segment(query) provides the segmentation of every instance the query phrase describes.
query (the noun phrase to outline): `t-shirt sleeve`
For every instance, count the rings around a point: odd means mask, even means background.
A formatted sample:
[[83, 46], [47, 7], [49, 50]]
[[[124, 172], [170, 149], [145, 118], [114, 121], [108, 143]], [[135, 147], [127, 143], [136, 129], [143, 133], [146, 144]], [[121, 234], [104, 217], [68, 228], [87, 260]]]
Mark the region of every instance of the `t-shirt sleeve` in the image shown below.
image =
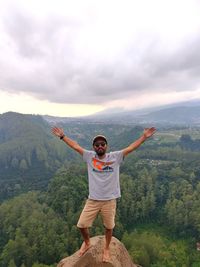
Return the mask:
[[93, 153], [93, 151], [88, 150], [84, 149], [83, 154], [83, 161], [88, 162], [91, 157], [92, 157]]
[[119, 164], [121, 164], [123, 162], [124, 158], [123, 154], [123, 150], [119, 150], [121, 151], [117, 151], [113, 152], [114, 156], [115, 156], [116, 160], [118, 163]]

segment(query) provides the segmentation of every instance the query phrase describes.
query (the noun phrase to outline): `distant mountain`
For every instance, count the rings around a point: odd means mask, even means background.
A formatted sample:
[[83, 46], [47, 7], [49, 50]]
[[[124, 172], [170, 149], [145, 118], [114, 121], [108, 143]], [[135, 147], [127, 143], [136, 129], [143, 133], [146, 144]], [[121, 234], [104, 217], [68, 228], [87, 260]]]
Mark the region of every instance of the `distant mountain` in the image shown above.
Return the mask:
[[88, 121], [99, 122], [107, 122], [123, 124], [130, 124], [134, 125], [143, 124], [147, 125], [151, 124], [172, 125], [195, 125], [200, 126], [200, 101], [194, 100], [196, 101], [190, 101], [161, 106], [159, 107], [145, 109], [125, 111], [119, 112], [110, 112], [109, 110], [95, 114], [94, 115], [85, 117]]
[[105, 116], [111, 115], [122, 114], [131, 113], [129, 112], [136, 114], [134, 115], [139, 115], [148, 113], [164, 109], [172, 108], [177, 107], [183, 107], [181, 106], [187, 107], [191, 107], [200, 106], [200, 100], [193, 100], [189, 101], [179, 102], [163, 105], [156, 105], [155, 107], [143, 108], [130, 110], [127, 110], [123, 108], [112, 108], [101, 111], [86, 117], [89, 117], [96, 116], [94, 117], [101, 116], [107, 115]]
[[46, 115], [42, 115], [43, 119], [49, 123], [51, 125], [55, 125], [61, 123], [66, 123], [71, 122], [69, 123], [76, 122], [80, 122], [78, 121], [82, 122], [83, 121], [83, 117], [62, 117], [54, 116]]
[[110, 124], [138, 125], [140, 124], [144, 125], [148, 125], [149, 123], [165, 125], [195, 125], [200, 126], [200, 100], [194, 100], [192, 101], [180, 102], [171, 104], [141, 109], [135, 110], [131, 110], [127, 111], [123, 109], [108, 109], [101, 112], [96, 113], [92, 115], [80, 117], [56, 117], [47, 115], [43, 116], [44, 120], [45, 120], [52, 125], [57, 125], [63, 123], [71, 123], [88, 124], [86, 123], [95, 124], [103, 123]]
[[108, 122], [114, 123], [125, 124], [140, 125], [138, 124], [147, 125], [151, 124], [172, 125], [200, 125], [200, 100], [195, 100], [193, 101], [189, 101], [176, 103], [167, 105], [148, 108], [136, 110], [123, 111], [119, 112], [118, 110], [109, 110], [102, 112], [97, 113], [93, 115], [85, 117], [84, 119], [90, 121], [97, 122]]
[[200, 106], [193, 106], [195, 107], [189, 106], [178, 106], [180, 107], [175, 107], [164, 109], [158, 111], [150, 112], [149, 114], [141, 115], [139, 119], [143, 122], [156, 123], [164, 124], [183, 125], [195, 125], [199, 126], [200, 124]]

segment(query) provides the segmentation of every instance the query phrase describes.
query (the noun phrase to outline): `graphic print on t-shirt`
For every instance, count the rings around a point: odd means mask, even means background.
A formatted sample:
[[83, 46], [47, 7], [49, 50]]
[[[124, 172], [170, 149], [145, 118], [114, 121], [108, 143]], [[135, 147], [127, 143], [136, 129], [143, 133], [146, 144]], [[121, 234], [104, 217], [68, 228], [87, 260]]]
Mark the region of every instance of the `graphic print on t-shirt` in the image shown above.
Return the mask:
[[93, 171], [98, 172], [112, 172], [115, 170], [109, 165], [111, 165], [115, 162], [104, 162], [99, 160], [95, 158], [92, 158]]

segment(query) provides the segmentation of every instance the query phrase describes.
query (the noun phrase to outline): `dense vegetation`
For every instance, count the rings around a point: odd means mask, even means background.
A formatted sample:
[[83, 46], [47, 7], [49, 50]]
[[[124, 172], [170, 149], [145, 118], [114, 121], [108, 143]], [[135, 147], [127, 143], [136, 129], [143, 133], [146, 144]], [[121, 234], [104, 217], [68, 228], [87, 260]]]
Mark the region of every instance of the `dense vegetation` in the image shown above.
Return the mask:
[[[117, 219], [114, 235], [124, 243], [134, 261], [145, 267], [200, 267], [200, 254], [196, 249], [195, 244], [200, 238], [200, 174], [199, 129], [172, 129], [160, 129], [154, 138], [146, 143], [134, 153], [127, 157], [121, 167], [121, 184], [122, 198], [118, 200]], [[1, 155], [0, 163], [3, 167], [6, 159], [10, 179], [6, 180], [10, 188], [16, 187], [16, 183], [19, 183], [19, 176], [25, 172], [19, 166], [15, 167], [13, 174], [9, 164], [9, 158], [17, 155], [17, 159], [28, 151], [34, 151], [38, 147], [42, 151], [46, 149], [46, 159], [34, 161], [32, 155], [30, 163], [27, 167], [26, 178], [30, 181], [29, 188], [20, 183], [23, 193], [19, 190], [11, 195], [1, 195], [2, 204], [0, 206], [0, 267], [40, 267], [55, 266], [60, 259], [75, 252], [79, 247], [82, 241], [76, 225], [80, 212], [88, 195], [87, 174], [86, 166], [82, 161], [80, 156], [73, 153], [60, 142], [46, 132], [51, 127], [41, 122], [39, 117], [30, 117], [38, 122], [30, 122], [33, 128], [27, 136], [32, 136], [32, 144], [23, 137], [24, 147], [21, 138], [17, 140], [12, 152], [5, 144], [9, 145], [11, 140], [15, 142], [14, 137], [1, 137], [0, 149], [5, 149], [5, 156]], [[105, 133], [108, 137], [112, 148], [119, 149], [127, 145], [141, 133], [142, 127], [121, 126], [111, 125], [108, 129], [107, 125], [74, 125], [70, 128], [66, 123], [63, 128], [72, 137], [88, 148], [93, 134], [97, 132]], [[33, 174], [32, 167], [34, 163], [42, 171], [40, 164], [44, 165], [49, 161], [52, 174], [47, 179], [44, 171], [39, 177]], [[91, 230], [92, 235], [102, 234], [104, 230], [101, 222], [101, 218], [97, 218]], [[38, 184], [36, 179], [46, 181], [46, 189]], [[40, 143], [35, 131], [36, 127], [42, 134]], [[5, 182], [5, 170], [0, 177], [3, 186]], [[16, 154], [17, 148], [20, 143], [22, 153]], [[20, 136], [22, 135], [22, 127], [19, 128]], [[0, 130], [1, 136], [4, 128], [3, 126]], [[4, 197], [11, 199], [3, 201]], [[13, 198], [14, 194], [19, 195]], [[17, 127], [15, 127], [15, 136]]]
[[[0, 116], [0, 201], [29, 190], [36, 189], [42, 189], [46, 188], [49, 180], [55, 172], [61, 165], [66, 155], [66, 150], [60, 143], [53, 139], [50, 133], [50, 126], [39, 116], [25, 115], [14, 113], [7, 113]], [[71, 150], [68, 154], [72, 155]]]

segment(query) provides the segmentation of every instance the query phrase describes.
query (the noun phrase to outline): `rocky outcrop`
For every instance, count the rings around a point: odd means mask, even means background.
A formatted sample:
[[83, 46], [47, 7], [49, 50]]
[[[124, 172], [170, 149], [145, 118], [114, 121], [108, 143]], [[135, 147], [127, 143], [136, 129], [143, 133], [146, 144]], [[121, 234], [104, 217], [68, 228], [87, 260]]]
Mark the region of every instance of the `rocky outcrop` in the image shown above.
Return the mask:
[[105, 262], [107, 263], [102, 262], [102, 255], [104, 244], [105, 237], [103, 236], [98, 236], [91, 238], [91, 245], [92, 245], [89, 249], [83, 256], [79, 257], [78, 256], [78, 251], [76, 252], [72, 255], [61, 260], [57, 267], [138, 267], [132, 261], [124, 245], [117, 239], [113, 237], [112, 238], [110, 245], [111, 262]]

